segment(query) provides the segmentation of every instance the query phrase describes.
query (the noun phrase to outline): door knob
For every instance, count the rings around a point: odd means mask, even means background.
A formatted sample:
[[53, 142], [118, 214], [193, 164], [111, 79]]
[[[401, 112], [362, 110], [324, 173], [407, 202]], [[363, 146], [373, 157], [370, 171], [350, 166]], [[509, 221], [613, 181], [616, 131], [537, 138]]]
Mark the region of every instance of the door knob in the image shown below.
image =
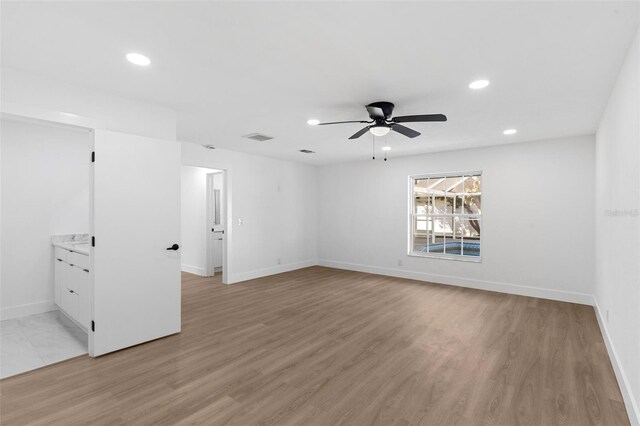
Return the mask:
[[172, 250], [176, 251], [180, 248], [178, 244], [173, 244], [172, 246], [167, 248], [166, 250]]

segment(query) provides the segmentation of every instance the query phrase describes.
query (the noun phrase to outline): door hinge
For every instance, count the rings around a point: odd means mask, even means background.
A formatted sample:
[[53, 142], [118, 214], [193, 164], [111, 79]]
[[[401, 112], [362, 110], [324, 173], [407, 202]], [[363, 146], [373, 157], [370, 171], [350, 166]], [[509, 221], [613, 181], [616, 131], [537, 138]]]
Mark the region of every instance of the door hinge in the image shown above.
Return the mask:
[[95, 236], [92, 236], [91, 239], [91, 243], [92, 247], [95, 247]]
[[94, 332], [95, 332], [95, 323], [92, 319], [91, 324], [91, 331]]
[[95, 161], [95, 152], [94, 150], [91, 154], [91, 162], [94, 163]]

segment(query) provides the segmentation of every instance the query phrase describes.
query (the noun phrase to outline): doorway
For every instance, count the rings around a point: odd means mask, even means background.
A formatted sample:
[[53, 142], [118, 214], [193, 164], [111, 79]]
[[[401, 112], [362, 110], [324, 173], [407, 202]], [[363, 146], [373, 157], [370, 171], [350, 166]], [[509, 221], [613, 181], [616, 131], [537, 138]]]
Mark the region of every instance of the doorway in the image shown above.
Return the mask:
[[90, 226], [90, 155], [93, 136], [89, 130], [20, 117], [3, 115], [0, 120], [1, 136], [1, 185], [2, 223], [0, 231], [2, 252], [2, 287], [0, 293], [0, 332], [2, 351], [0, 379], [88, 353], [88, 336], [89, 322], [86, 314], [90, 307], [90, 259], [88, 245]]
[[182, 187], [181, 213], [182, 257], [182, 271], [200, 276], [209, 277], [219, 274], [225, 275], [225, 253], [227, 233], [226, 228], [226, 170], [183, 165], [181, 169]]
[[205, 230], [207, 238], [205, 257], [206, 271], [206, 276], [213, 276], [217, 273], [221, 273], [223, 268], [223, 252], [225, 233], [225, 226], [223, 218], [223, 187], [224, 171], [217, 171], [206, 174], [206, 215], [207, 225]]

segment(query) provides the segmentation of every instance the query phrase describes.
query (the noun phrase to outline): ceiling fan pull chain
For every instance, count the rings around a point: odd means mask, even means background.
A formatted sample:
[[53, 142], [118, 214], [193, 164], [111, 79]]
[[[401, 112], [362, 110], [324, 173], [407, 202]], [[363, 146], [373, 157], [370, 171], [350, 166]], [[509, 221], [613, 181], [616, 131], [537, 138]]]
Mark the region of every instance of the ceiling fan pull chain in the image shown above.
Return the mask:
[[[384, 160], [386, 163], [387, 159], [387, 151], [385, 148], [384, 153]], [[385, 140], [384, 145], [386, 149], [387, 146], [387, 137], [385, 134]]]
[[375, 160], [375, 138], [373, 134], [372, 135], [372, 159]]

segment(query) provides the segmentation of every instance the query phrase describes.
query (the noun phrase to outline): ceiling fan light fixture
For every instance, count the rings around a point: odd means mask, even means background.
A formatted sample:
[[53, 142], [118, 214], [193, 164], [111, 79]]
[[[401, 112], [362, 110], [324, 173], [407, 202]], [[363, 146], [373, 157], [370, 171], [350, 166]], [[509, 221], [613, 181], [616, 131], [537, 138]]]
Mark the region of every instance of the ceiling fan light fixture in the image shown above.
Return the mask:
[[371, 127], [370, 126], [369, 131], [375, 136], [384, 136], [389, 133], [390, 129], [390, 127], [382, 125], [376, 125]]

